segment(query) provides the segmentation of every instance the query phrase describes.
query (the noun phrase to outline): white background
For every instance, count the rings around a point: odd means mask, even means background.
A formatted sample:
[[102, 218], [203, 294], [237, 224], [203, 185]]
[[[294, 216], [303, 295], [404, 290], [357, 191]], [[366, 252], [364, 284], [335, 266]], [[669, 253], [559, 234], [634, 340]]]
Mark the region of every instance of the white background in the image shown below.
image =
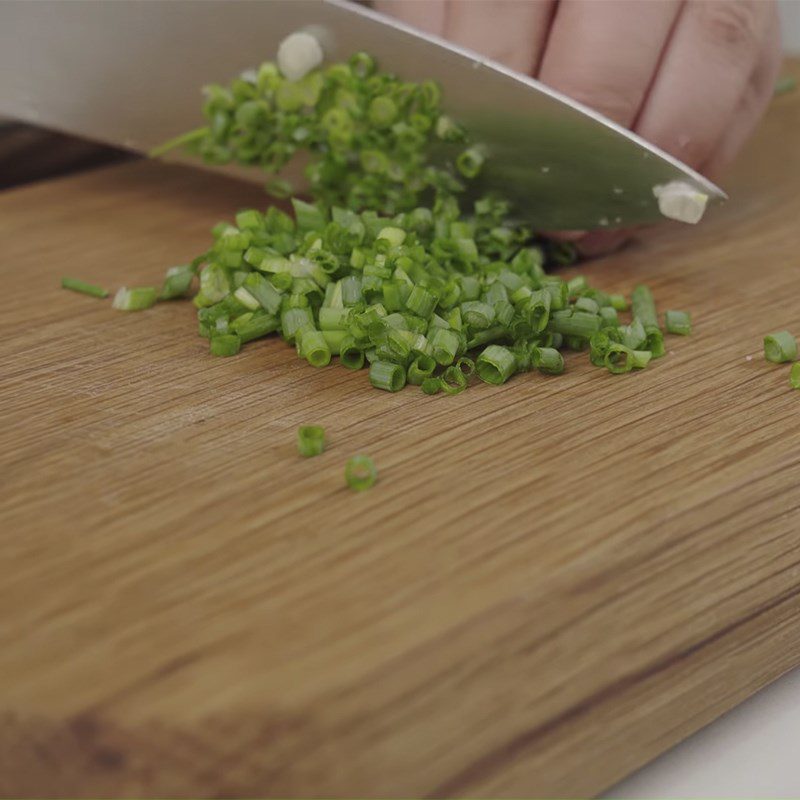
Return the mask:
[[609, 791], [607, 798], [675, 798], [702, 798], [709, 800], [720, 798], [800, 798], [800, 671], [797, 668]]

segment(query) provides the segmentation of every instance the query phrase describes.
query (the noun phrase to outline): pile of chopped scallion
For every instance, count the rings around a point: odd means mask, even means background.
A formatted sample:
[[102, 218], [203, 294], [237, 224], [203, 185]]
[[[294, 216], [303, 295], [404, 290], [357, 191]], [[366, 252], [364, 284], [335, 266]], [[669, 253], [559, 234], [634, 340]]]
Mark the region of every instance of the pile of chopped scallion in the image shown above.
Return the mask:
[[[435, 83], [408, 83], [377, 69], [372, 57], [360, 52], [348, 61], [297, 73], [303, 53], [292, 59], [291, 81], [271, 62], [238, 77], [228, 87], [208, 86], [204, 111], [209, 124], [167, 143], [158, 153], [179, 145], [212, 163], [239, 162], [277, 174], [301, 150], [308, 156], [305, 173], [312, 202], [292, 197], [293, 216], [272, 205], [265, 213], [249, 208], [213, 228], [213, 245], [188, 265], [170, 268], [161, 292], [151, 287], [123, 288], [114, 299], [115, 308], [134, 310], [190, 293], [196, 278], [199, 331], [215, 355], [232, 356], [247, 342], [276, 332], [313, 366], [327, 366], [335, 355], [348, 370], [368, 366], [371, 385], [394, 393], [410, 382], [429, 394], [463, 392], [473, 374], [489, 384], [503, 384], [516, 373], [533, 370], [552, 375], [564, 372], [563, 350], [588, 350], [590, 362], [618, 374], [641, 368], [664, 353], [663, 332], [649, 288], [640, 285], [632, 292], [629, 321], [618, 316], [629, 309], [628, 299], [590, 287], [585, 277], [565, 279], [546, 273], [545, 266], [572, 263], [576, 253], [570, 244], [548, 242], [514, 217], [508, 202], [495, 194], [467, 200], [469, 184], [481, 171], [486, 155], [459, 125], [440, 111], [440, 92]], [[663, 323], [668, 333], [689, 334], [691, 321], [686, 313], [669, 311]], [[278, 176], [267, 185], [271, 193], [288, 197], [293, 188]]]

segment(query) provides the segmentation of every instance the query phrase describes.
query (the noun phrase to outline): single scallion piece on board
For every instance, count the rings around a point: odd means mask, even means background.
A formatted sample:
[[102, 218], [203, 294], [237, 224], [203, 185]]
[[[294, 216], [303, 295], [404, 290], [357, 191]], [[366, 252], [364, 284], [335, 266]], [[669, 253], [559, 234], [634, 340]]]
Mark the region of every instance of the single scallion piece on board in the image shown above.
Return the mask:
[[108, 290], [96, 285], [90, 284], [76, 278], [63, 277], [61, 280], [61, 287], [79, 293], [98, 298], [106, 298], [109, 294]]
[[377, 479], [377, 470], [373, 462], [369, 457], [362, 455], [357, 455], [352, 457], [347, 461], [345, 469], [345, 479], [348, 486], [355, 491], [362, 491], [371, 488], [375, 483]]
[[787, 331], [781, 331], [766, 336], [764, 339], [764, 352], [766, 360], [775, 363], [781, 363], [790, 361], [794, 361], [797, 357], [797, 342], [793, 335]]
[[308, 457], [319, 455], [325, 450], [325, 432], [323, 427], [318, 425], [306, 425], [298, 427], [297, 434], [297, 441], [298, 451], [301, 456]]
[[687, 312], [679, 311], [669, 310], [665, 312], [665, 329], [669, 334], [688, 335], [691, 333], [691, 321], [690, 316]]
[[791, 369], [789, 378], [790, 384], [794, 389], [800, 389], [800, 362], [796, 362], [798, 363], [793, 364]]
[[117, 292], [112, 303], [112, 307], [118, 310], [129, 311], [134, 311], [143, 310], [152, 307], [157, 302], [158, 296], [158, 290], [153, 287], [142, 287], [130, 288], [122, 287]]

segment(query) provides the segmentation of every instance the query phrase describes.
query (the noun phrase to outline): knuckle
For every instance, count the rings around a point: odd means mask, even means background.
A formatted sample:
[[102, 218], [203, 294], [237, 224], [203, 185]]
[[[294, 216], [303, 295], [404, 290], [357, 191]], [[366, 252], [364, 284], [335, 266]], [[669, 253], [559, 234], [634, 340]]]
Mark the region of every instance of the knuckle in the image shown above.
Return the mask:
[[623, 82], [618, 84], [596, 84], [592, 86], [582, 86], [566, 93], [576, 100], [603, 114], [619, 124], [628, 126], [635, 117], [643, 98], [643, 90], [626, 86]]
[[763, 0], [700, 0], [700, 20], [705, 36], [710, 43], [737, 50], [755, 50], [759, 44], [763, 25], [762, 21], [766, 7], [771, 6], [770, 2]]

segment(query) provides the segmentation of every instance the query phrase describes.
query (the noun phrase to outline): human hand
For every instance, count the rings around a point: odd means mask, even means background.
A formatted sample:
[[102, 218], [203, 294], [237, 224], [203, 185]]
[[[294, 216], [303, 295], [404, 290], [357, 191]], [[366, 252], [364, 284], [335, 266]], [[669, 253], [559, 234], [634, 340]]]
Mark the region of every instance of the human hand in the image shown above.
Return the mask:
[[[770, 100], [781, 62], [779, 22], [775, 0], [376, 0], [375, 7], [407, 23], [484, 54], [516, 70], [524, 72], [613, 119], [709, 177], [716, 178], [733, 159], [757, 125]], [[581, 238], [581, 249], [589, 254], [618, 245], [626, 236], [621, 232], [597, 232]]]

